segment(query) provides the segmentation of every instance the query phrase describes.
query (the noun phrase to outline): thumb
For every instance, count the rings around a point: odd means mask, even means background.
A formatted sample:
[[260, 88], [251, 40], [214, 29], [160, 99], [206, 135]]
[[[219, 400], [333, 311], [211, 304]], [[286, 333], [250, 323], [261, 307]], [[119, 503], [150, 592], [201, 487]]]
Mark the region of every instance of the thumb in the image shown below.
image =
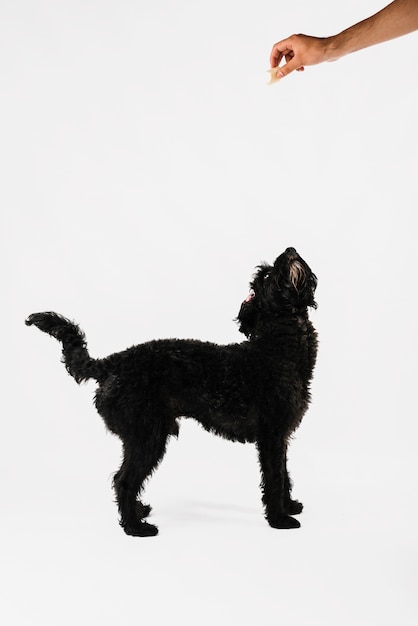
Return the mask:
[[277, 78], [280, 79], [285, 77], [295, 70], [297, 70], [303, 67], [303, 65], [302, 65], [297, 57], [293, 57], [292, 59], [287, 62], [287, 63], [280, 67], [277, 67]]

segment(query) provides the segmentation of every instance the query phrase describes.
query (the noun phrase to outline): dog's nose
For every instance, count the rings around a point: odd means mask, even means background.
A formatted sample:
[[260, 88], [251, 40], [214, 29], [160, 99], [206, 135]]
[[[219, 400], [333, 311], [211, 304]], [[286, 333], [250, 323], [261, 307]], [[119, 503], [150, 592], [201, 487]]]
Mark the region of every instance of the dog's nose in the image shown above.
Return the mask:
[[285, 254], [290, 257], [297, 256], [297, 253], [295, 249], [296, 248], [290, 247], [286, 249]]

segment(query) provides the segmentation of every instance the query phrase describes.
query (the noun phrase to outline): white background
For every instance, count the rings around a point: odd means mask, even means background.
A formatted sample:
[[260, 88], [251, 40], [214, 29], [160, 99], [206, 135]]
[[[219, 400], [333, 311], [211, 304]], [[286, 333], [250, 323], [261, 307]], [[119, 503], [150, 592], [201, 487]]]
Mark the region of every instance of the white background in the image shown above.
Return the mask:
[[[117, 0], [2, 0], [0, 9], [1, 245], [3, 284], [2, 342], [3, 398], [1, 449], [1, 621], [8, 626], [103, 625], [130, 623], [317, 626], [415, 625], [418, 619], [417, 460], [417, 231], [417, 34], [412, 35], [291, 76], [277, 85], [266, 87], [271, 45], [294, 32], [330, 35], [382, 8], [377, 0], [338, 3], [322, 0], [239, 2], [235, 0]], [[289, 245], [295, 246], [319, 277], [318, 310], [311, 317], [320, 335], [320, 353], [313, 386], [313, 403], [289, 451], [295, 496], [305, 503], [300, 531], [271, 530], [263, 519], [258, 486], [259, 472], [254, 448], [224, 441], [185, 421], [145, 492], [161, 535], [151, 539], [127, 538], [119, 527], [110, 481], [120, 462], [120, 442], [108, 434], [93, 407], [94, 383], [78, 388], [60, 363], [60, 345], [35, 329], [24, 327], [24, 318], [33, 311], [54, 310], [78, 321], [87, 334], [91, 355], [98, 357], [155, 337], [191, 337], [227, 343], [241, 340], [234, 320], [256, 264], [270, 262]]]

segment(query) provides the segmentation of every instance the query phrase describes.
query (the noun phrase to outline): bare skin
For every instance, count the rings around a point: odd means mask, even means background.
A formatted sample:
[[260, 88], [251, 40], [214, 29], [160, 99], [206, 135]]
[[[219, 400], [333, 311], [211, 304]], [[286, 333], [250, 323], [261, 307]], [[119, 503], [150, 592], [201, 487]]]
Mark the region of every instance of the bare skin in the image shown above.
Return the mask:
[[[277, 68], [277, 78], [281, 79], [295, 70], [303, 71], [305, 66], [313, 65], [328, 61], [334, 61], [346, 55], [357, 51], [410, 33], [418, 29], [418, 0], [395, 0], [377, 13], [334, 36], [320, 38], [301, 34], [291, 36], [274, 44], [271, 53], [270, 60], [271, 68]], [[279, 66], [284, 58], [285, 64]]]

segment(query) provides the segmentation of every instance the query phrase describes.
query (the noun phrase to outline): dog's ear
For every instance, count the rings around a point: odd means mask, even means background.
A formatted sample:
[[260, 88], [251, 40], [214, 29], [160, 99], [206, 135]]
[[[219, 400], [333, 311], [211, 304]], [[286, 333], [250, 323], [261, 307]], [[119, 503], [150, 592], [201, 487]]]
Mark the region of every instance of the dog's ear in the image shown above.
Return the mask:
[[239, 324], [239, 330], [249, 338], [254, 334], [257, 325], [259, 321], [259, 315], [262, 305], [262, 297], [265, 281], [268, 277], [272, 267], [266, 263], [262, 263], [257, 268], [257, 272], [253, 275], [253, 279], [250, 283], [250, 292], [248, 296], [244, 301], [241, 306], [238, 316], [236, 320]]
[[247, 300], [242, 303], [238, 316], [236, 320], [239, 324], [239, 331], [243, 333], [248, 339], [251, 335], [255, 329], [257, 317], [257, 307], [253, 297], [251, 300]]

